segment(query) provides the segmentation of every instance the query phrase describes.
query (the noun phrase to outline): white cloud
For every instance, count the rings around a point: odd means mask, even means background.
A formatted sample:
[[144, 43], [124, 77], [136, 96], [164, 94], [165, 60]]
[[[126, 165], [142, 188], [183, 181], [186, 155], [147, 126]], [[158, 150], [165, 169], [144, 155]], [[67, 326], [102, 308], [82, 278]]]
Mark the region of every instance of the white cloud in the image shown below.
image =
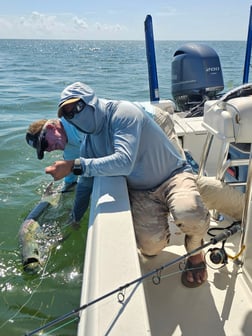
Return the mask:
[[125, 28], [118, 24], [112, 25], [107, 24], [103, 24], [96, 22], [96, 24], [95, 25], [97, 30], [100, 31], [98, 30], [110, 32], [115, 32], [124, 30]]
[[[99, 23], [100, 22], [92, 23], [91, 21], [89, 24], [85, 18], [81, 18], [75, 15], [68, 14], [52, 15], [48, 15], [37, 12], [32, 12], [31, 14], [24, 16], [17, 17], [17, 16], [0, 16], [0, 38], [25, 38], [58, 39], [121, 39], [120, 32], [127, 32], [127, 28], [119, 24]], [[84, 30], [85, 34], [82, 34]]]
[[84, 30], [88, 29], [88, 25], [86, 21], [75, 16], [74, 18], [73, 16], [73, 20], [74, 24], [78, 27], [76, 28], [86, 29]]
[[32, 12], [31, 16], [25, 17], [21, 17], [20, 19], [20, 23], [21, 27], [23, 26], [25, 30], [29, 30], [42, 33], [47, 33], [45, 34], [52, 32], [57, 26], [57, 20], [56, 16], [47, 16], [43, 14], [41, 14], [37, 12]]

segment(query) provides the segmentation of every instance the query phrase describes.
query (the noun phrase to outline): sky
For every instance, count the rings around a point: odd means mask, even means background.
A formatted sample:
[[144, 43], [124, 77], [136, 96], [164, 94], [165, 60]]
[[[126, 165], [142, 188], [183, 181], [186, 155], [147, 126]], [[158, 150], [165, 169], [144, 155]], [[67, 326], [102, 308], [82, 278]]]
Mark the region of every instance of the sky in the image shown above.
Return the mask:
[[246, 40], [248, 31], [249, 14], [252, 0], [147, 0], [28, 0], [8, 0], [1, 1], [0, 20], [0, 38], [49, 39], [106, 40], [144, 40], [144, 20], [149, 13], [152, 17], [155, 40]]

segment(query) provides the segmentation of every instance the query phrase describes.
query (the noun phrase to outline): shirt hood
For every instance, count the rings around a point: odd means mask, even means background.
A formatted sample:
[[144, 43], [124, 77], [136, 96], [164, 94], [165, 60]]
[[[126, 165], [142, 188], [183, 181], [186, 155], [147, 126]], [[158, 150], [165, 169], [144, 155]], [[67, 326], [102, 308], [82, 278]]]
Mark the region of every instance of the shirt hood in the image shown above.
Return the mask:
[[80, 98], [87, 104], [94, 107], [97, 101], [97, 98], [92, 88], [85, 84], [80, 82], [76, 82], [68, 86], [62, 91], [61, 96], [59, 103], [59, 106], [64, 102], [69, 99], [74, 98]]
[[66, 87], [62, 92], [61, 97], [59, 102], [59, 106], [69, 99], [76, 98], [82, 99], [87, 105], [80, 113], [75, 115], [72, 119], [68, 120], [67, 121], [75, 126], [79, 130], [87, 134], [93, 133], [97, 133], [101, 130], [104, 120], [105, 109], [101, 107], [103, 106], [102, 100], [99, 100], [95, 94], [92, 88], [85, 84], [80, 82], [76, 82]]

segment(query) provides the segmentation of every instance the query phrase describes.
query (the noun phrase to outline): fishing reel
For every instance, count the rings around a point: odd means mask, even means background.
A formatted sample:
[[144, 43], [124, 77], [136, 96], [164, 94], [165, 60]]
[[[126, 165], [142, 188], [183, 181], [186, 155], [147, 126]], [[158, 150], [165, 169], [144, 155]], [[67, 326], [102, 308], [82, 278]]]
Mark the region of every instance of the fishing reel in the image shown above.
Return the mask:
[[209, 258], [212, 264], [216, 265], [220, 265], [220, 268], [224, 267], [228, 262], [228, 256], [225, 250], [225, 247], [224, 247], [226, 240], [222, 242], [222, 246], [220, 248], [214, 247], [216, 248], [212, 248], [207, 251], [206, 256], [208, 255]]
[[[225, 228], [209, 228], [208, 233], [211, 237], [212, 235], [211, 241], [214, 245], [215, 244], [221, 241], [222, 241], [222, 246], [219, 248], [213, 248], [209, 249], [205, 255], [206, 257], [206, 261], [208, 258], [212, 265], [220, 265], [220, 267], [212, 267], [209, 263], [208, 266], [214, 269], [222, 268], [223, 267], [227, 264], [228, 264], [228, 259], [232, 259], [238, 266], [242, 265], [243, 263], [239, 258], [239, 257], [243, 252], [245, 248], [245, 245], [243, 245], [238, 253], [234, 256], [228, 255], [225, 249], [225, 245], [227, 238], [236, 233], [237, 232], [241, 231], [241, 223], [239, 222], [233, 222], [229, 227]], [[223, 230], [223, 232], [218, 235], [213, 234], [212, 232], [217, 230]]]
[[213, 248], [209, 249], [209, 257], [212, 263], [217, 265], [220, 264], [227, 264], [228, 262], [228, 256], [225, 250], [224, 246], [225, 242], [223, 240], [222, 247], [220, 248]]

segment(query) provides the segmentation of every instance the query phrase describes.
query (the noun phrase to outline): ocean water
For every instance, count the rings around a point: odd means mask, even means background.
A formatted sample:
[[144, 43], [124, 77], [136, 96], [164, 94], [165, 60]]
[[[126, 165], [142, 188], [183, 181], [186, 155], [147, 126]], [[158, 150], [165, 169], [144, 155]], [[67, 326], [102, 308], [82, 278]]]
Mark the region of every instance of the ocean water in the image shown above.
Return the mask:
[[[78, 307], [81, 287], [83, 263], [87, 225], [87, 215], [82, 222], [81, 229], [77, 232], [73, 231], [68, 238], [51, 250], [47, 263], [43, 271], [34, 276], [25, 274], [22, 269], [18, 243], [18, 230], [26, 215], [40, 200], [45, 188], [52, 179], [44, 173], [45, 166], [62, 157], [62, 152], [47, 153], [42, 161], [36, 159], [35, 151], [25, 143], [25, 133], [29, 124], [36, 119], [56, 117], [57, 105], [60, 93], [66, 85], [76, 81], [82, 81], [93, 87], [99, 97], [137, 101], [149, 101], [148, 76], [144, 41], [58, 41], [36, 40], [0, 40], [0, 226], [0, 335], [20, 336]], [[226, 91], [242, 83], [246, 43], [241, 41], [202, 41], [215, 49], [220, 58]], [[171, 98], [171, 63], [174, 52], [185, 42], [182, 41], [156, 41], [156, 55], [160, 94], [161, 99]], [[77, 321], [53, 331], [52, 335], [76, 335]], [[51, 221], [61, 220], [61, 211], [70, 212], [71, 200], [68, 200], [63, 208], [58, 209]]]

